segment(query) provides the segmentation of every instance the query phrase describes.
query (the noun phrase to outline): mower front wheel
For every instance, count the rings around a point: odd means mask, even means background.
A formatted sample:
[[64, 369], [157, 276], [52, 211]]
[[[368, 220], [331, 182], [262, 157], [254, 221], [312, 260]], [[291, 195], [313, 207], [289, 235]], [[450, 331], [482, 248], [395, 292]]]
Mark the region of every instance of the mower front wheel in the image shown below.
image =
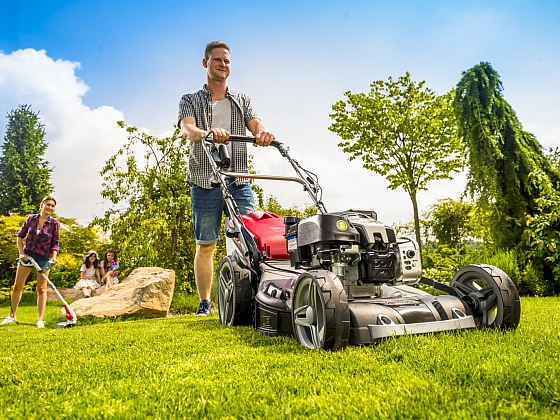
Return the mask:
[[350, 332], [350, 314], [346, 294], [340, 281], [332, 272], [324, 270], [317, 270], [301, 274], [295, 284], [293, 295], [293, 328], [296, 339], [305, 347], [316, 349], [337, 350], [347, 346]]
[[457, 295], [471, 307], [477, 326], [482, 328], [515, 329], [519, 323], [521, 311], [519, 295], [514, 283], [506, 273], [494, 266], [482, 264], [464, 266], [456, 273], [451, 281], [450, 286], [455, 289]]

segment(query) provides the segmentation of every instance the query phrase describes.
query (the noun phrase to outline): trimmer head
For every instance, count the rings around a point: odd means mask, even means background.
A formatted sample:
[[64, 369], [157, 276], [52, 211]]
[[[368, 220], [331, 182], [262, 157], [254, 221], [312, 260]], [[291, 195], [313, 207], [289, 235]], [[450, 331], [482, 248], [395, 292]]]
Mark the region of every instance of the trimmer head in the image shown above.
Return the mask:
[[76, 325], [76, 321], [63, 321], [65, 322], [60, 322], [56, 324], [56, 328], [68, 328], [72, 327]]

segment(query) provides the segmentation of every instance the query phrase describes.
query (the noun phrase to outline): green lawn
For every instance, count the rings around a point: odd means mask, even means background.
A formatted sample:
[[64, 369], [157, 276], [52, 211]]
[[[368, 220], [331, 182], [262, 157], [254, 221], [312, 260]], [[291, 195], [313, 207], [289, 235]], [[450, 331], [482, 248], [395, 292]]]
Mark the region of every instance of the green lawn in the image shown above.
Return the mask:
[[[412, 418], [417, 419], [560, 418], [559, 353], [560, 343], [560, 298], [522, 298], [521, 324], [516, 331], [505, 333], [483, 330], [390, 339], [369, 347], [351, 347], [339, 352], [312, 351], [302, 347], [293, 339], [264, 337], [248, 327], [221, 327], [216, 313], [206, 319], [187, 315], [164, 319], [117, 321], [79, 321], [78, 327], [54, 330], [60, 305], [48, 305], [47, 330], [35, 328], [36, 308], [32, 305], [22, 306], [18, 312], [19, 326], [0, 326], [0, 419], [119, 418], [252, 418], [275, 419], [298, 418], [321, 419]], [[3, 304], [0, 315], [7, 313], [7, 304]]]

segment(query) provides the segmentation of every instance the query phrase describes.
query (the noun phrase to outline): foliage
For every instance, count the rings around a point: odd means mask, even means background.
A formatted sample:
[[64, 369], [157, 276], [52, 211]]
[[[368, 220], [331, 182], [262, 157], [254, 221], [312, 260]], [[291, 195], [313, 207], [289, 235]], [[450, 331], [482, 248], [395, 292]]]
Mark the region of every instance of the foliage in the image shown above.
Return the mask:
[[56, 216], [57, 220], [61, 223], [60, 240], [60, 251], [58, 257], [58, 263], [51, 271], [49, 277], [57, 287], [73, 287], [79, 279], [80, 275], [80, 268], [83, 263], [83, 258], [87, 251], [91, 250], [95, 250], [101, 259], [105, 251], [109, 246], [106, 240], [102, 239], [101, 234], [97, 228], [81, 225], [73, 218], [68, 218]]
[[[559, 416], [560, 366], [557, 362], [557, 351], [560, 344], [560, 298], [521, 298], [522, 314], [520, 327], [516, 331], [476, 330], [389, 338], [371, 346], [352, 347], [338, 352], [310, 351], [289, 337], [267, 337], [248, 327], [222, 327], [216, 313], [207, 318], [180, 316], [162, 319], [128, 321], [110, 320], [91, 321], [80, 319], [75, 328], [58, 330], [53, 328], [59, 320], [59, 302], [47, 306], [47, 330], [31, 328], [37, 317], [34, 303], [18, 309], [19, 326], [0, 326], [2, 337], [0, 383], [4, 384], [0, 397], [3, 418], [80, 419], [130, 418], [281, 419], [329, 419], [474, 419], [497, 418], [551, 419]], [[7, 314], [7, 304], [0, 309]]]
[[190, 200], [186, 178], [187, 170], [188, 140], [180, 136], [178, 128], [171, 137], [159, 139], [128, 125], [121, 121], [118, 125], [128, 132], [128, 140], [106, 163], [101, 172], [103, 179], [102, 197], [108, 201], [110, 206], [103, 217], [94, 219], [92, 225], [100, 226], [104, 231], [110, 231], [110, 239], [119, 254], [119, 260], [124, 264], [120, 271], [124, 277], [136, 266], [157, 266], [175, 270], [177, 290], [190, 291], [195, 290], [194, 276], [190, 277], [188, 273], [193, 273], [193, 263], [195, 248], [194, 234], [192, 230]]
[[444, 244], [456, 248], [460, 248], [469, 241], [481, 237], [482, 233], [482, 228], [480, 225], [480, 219], [476, 214], [476, 208], [474, 204], [462, 201], [457, 201], [449, 198], [439, 200], [429, 208], [429, 210], [423, 214], [423, 220], [429, 237], [438, 244]]
[[527, 260], [524, 265], [522, 273], [524, 288], [521, 288], [520, 293], [525, 294], [525, 289], [527, 289], [532, 296], [552, 296], [555, 292], [551, 283], [547, 282], [543, 274], [543, 264], [534, 263], [530, 260]]
[[560, 173], [560, 147], [555, 147], [557, 148], [550, 148], [549, 147], [547, 156], [549, 160], [553, 170], [557, 173]]
[[[25, 221], [26, 217], [15, 214], [7, 216], [0, 216], [0, 300], [7, 299], [10, 293], [10, 280], [14, 279], [17, 265], [18, 252], [16, 235]], [[30, 275], [24, 287], [24, 291], [30, 291], [34, 289], [36, 284], [36, 276]]]
[[8, 281], [14, 273], [18, 256], [17, 239], [16, 235], [25, 221], [26, 217], [15, 214], [8, 216], [0, 216], [0, 287], [8, 287]]
[[453, 98], [452, 93], [438, 96], [430, 89], [424, 86], [425, 82], [415, 83], [408, 72], [395, 82], [390, 76], [388, 82], [380, 80], [370, 84], [370, 92], [355, 94], [345, 91], [346, 101], [337, 101], [332, 108], [334, 113], [329, 116], [335, 121], [328, 129], [339, 135], [343, 141], [338, 144], [345, 153], [350, 153], [350, 161], [360, 157], [364, 167], [385, 177], [389, 182], [389, 188], [394, 189], [401, 187], [408, 193], [412, 203], [417, 241], [421, 244], [419, 215], [417, 200], [417, 192], [428, 189], [428, 183], [432, 181], [451, 178], [451, 173], [459, 171], [462, 167], [462, 145], [456, 134], [456, 125], [451, 102]]
[[[516, 250], [498, 250], [487, 248], [477, 248], [467, 244], [460, 248], [452, 247], [446, 244], [439, 245], [429, 245], [422, 250], [423, 260], [423, 276], [445, 283], [449, 283], [456, 272], [464, 266], [472, 264], [488, 264], [498, 267], [510, 277], [521, 295], [545, 296], [551, 295], [552, 291], [549, 283], [543, 278], [542, 267], [536, 266], [521, 253]], [[420, 289], [425, 287], [419, 284]]]
[[80, 225], [74, 218], [68, 218], [56, 216], [57, 219], [61, 224], [60, 240], [61, 252], [72, 256], [81, 260], [89, 250], [95, 250], [101, 258], [105, 251], [109, 246], [106, 239], [102, 239], [103, 235], [98, 228]]
[[449, 283], [456, 272], [461, 268], [469, 264], [482, 263], [484, 252], [469, 245], [465, 245], [460, 248], [455, 247], [448, 244], [427, 245], [422, 251], [423, 273], [425, 277], [431, 278], [444, 283]]
[[297, 205], [293, 205], [290, 207], [285, 207], [281, 205], [277, 198], [273, 195], [269, 195], [259, 207], [266, 210], [271, 212], [277, 215], [286, 216], [295, 216], [303, 219], [311, 216], [317, 214], [317, 210], [316, 206], [312, 204], [308, 204], [304, 207], [300, 209]]
[[18, 213], [24, 215], [36, 212], [43, 197], [51, 194], [53, 187], [50, 181], [51, 169], [43, 157], [48, 145], [44, 139], [45, 133], [44, 126], [40, 121], [38, 113], [33, 112], [30, 105], [21, 105], [16, 109], [7, 114], [8, 121], [2, 147], [2, 155], [0, 159], [0, 215], [7, 215], [11, 213]]
[[533, 215], [527, 215], [526, 228], [524, 232], [524, 239], [528, 246], [527, 255], [528, 259], [536, 265], [541, 265], [544, 274], [548, 276], [548, 282], [558, 291], [560, 284], [560, 192], [555, 188], [550, 180], [542, 170], [537, 169], [529, 175], [529, 180], [535, 187], [539, 189], [539, 197], [535, 199], [536, 210]]
[[527, 215], [532, 215], [535, 210], [534, 199], [538, 197], [538, 189], [529, 179], [529, 174], [537, 169], [542, 167], [543, 176], [549, 177], [554, 184], [558, 184], [558, 176], [534, 135], [523, 130], [521, 124], [514, 111], [502, 95], [503, 87], [498, 74], [489, 63], [483, 62], [462, 73], [462, 77], [456, 88], [454, 106], [458, 122], [459, 134], [467, 146], [468, 172], [468, 180], [467, 191], [489, 215], [490, 230], [496, 247], [510, 249], [516, 247], [521, 238]]
[[72, 287], [79, 281], [80, 275], [80, 268], [83, 263], [83, 259], [67, 253], [61, 253], [57, 258], [58, 262], [56, 266], [52, 268], [49, 274], [49, 279], [58, 287]]

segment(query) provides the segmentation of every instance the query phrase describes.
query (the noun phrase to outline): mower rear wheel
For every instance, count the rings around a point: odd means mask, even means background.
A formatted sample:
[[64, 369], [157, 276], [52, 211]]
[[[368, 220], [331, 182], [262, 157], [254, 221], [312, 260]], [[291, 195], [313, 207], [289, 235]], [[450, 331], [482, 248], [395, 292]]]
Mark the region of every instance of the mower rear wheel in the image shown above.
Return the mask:
[[350, 332], [350, 314], [346, 294], [340, 281], [332, 272], [324, 270], [317, 270], [301, 274], [297, 280], [294, 288], [292, 305], [293, 309], [292, 316], [294, 334], [299, 343], [309, 348], [316, 349], [337, 350], [347, 346]]
[[498, 268], [494, 266], [482, 264], [464, 266], [455, 274], [450, 284], [456, 291], [459, 297], [471, 307], [477, 326], [482, 328], [515, 329], [519, 323], [521, 311], [519, 296], [515, 285], [508, 275]]
[[218, 282], [218, 306], [219, 316], [221, 324], [226, 326], [239, 325], [250, 325], [253, 319], [254, 303], [249, 271], [240, 267], [231, 257], [225, 256], [222, 261], [219, 269]]

